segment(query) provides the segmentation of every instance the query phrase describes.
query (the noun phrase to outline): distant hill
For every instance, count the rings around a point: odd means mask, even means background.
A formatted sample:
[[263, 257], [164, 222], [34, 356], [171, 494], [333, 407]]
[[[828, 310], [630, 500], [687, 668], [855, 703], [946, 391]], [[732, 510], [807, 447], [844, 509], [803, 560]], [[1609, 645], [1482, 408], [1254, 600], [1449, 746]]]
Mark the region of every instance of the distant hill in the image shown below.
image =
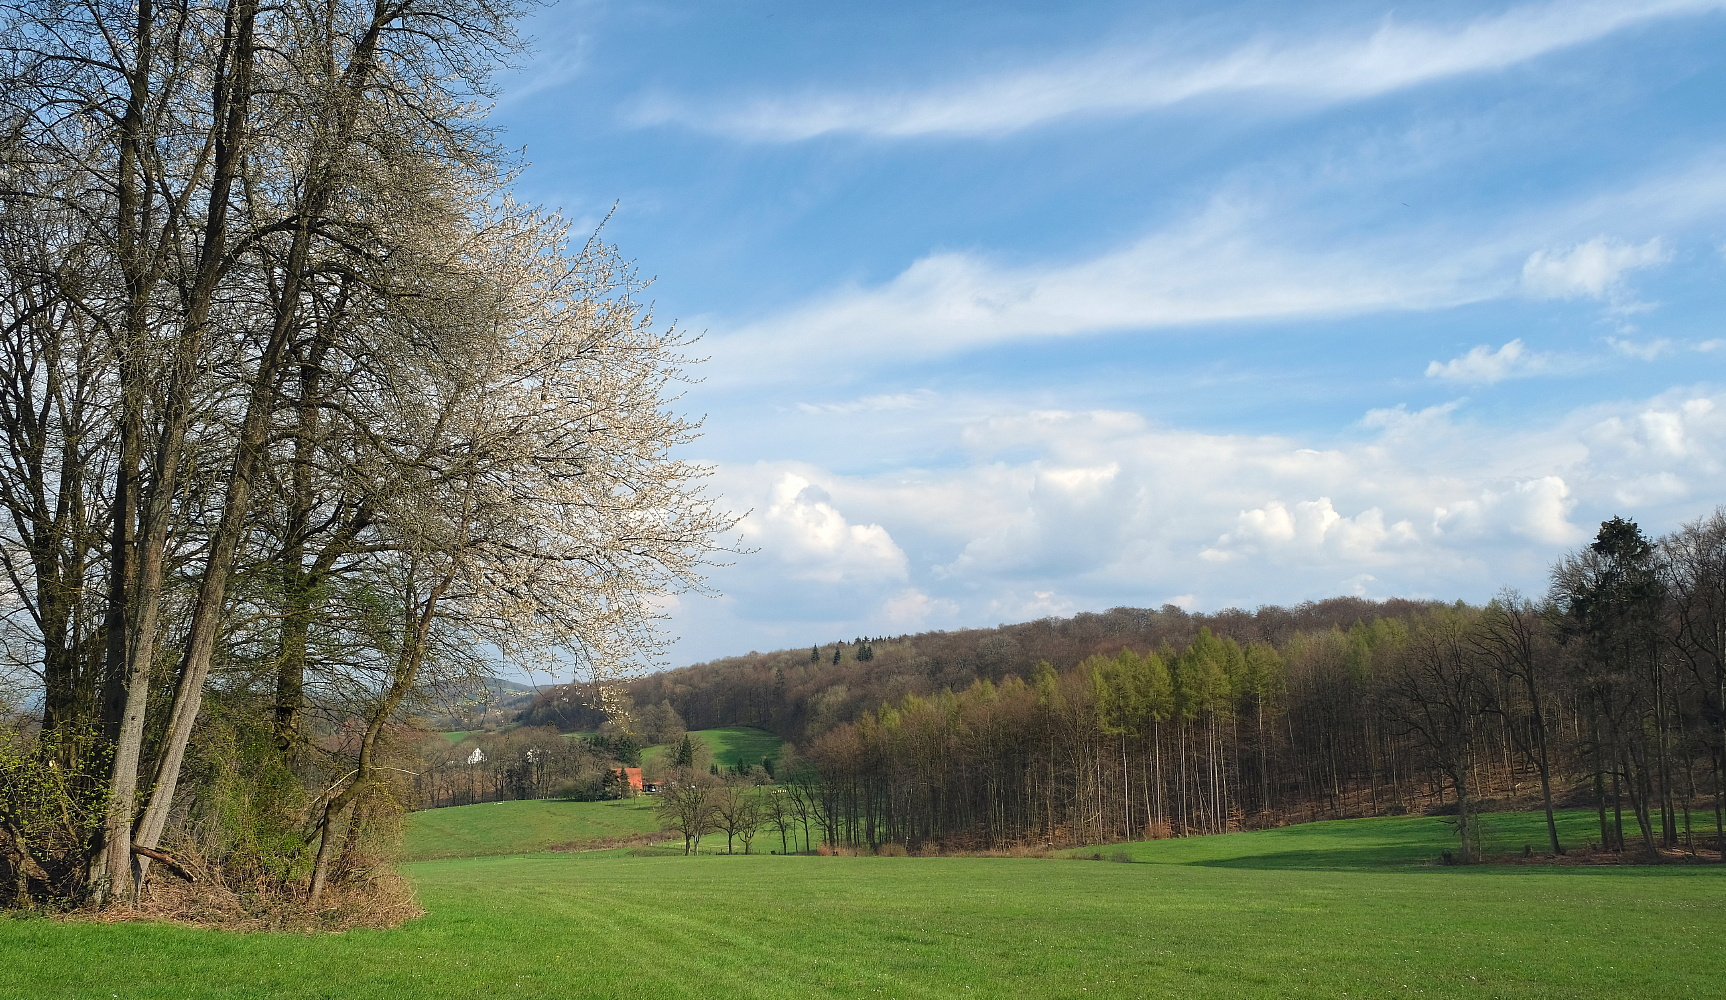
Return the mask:
[[[744, 654], [648, 675], [628, 686], [637, 707], [669, 702], [692, 730], [750, 725], [800, 744], [885, 702], [898, 703], [906, 694], [931, 695], [947, 687], [959, 691], [981, 677], [997, 683], [1008, 676], [1028, 677], [1040, 660], [1065, 670], [1095, 653], [1117, 653], [1124, 645], [1143, 651], [1168, 645], [1184, 648], [1203, 627], [1244, 644], [1258, 640], [1281, 644], [1298, 631], [1324, 631], [1382, 618], [1401, 618], [1441, 603], [1340, 597], [1288, 607], [1266, 606], [1253, 611], [1227, 609], [1212, 614], [1190, 613], [1169, 604], [1157, 609], [1122, 608], [988, 628], [870, 638], [866, 654], [860, 637], [820, 642], [812, 658], [810, 647]], [[596, 728], [605, 719], [586, 684], [549, 687], [527, 703], [520, 721], [570, 730]]]
[[431, 728], [445, 730], [473, 730], [511, 722], [532, 703], [538, 691], [534, 686], [498, 677], [484, 676], [435, 690], [423, 710], [426, 722]]

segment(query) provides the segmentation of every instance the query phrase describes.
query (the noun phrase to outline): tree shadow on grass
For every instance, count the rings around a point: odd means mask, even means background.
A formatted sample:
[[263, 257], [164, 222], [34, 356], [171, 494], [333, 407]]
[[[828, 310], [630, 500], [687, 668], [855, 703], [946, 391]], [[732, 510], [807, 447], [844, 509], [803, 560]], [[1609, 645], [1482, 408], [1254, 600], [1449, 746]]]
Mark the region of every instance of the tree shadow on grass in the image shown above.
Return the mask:
[[[1128, 845], [1134, 861], [1142, 863], [1261, 870], [1369, 871], [1532, 871], [1547, 870], [1536, 856], [1525, 862], [1520, 856], [1544, 850], [1548, 844], [1544, 816], [1538, 813], [1489, 813], [1478, 816], [1482, 850], [1489, 863], [1461, 868], [1440, 863], [1445, 851], [1456, 853], [1458, 842], [1453, 821], [1442, 817], [1403, 817], [1319, 822], [1277, 829], [1177, 840], [1152, 841]], [[1559, 815], [1561, 840], [1577, 848], [1585, 844], [1595, 821], [1591, 813], [1569, 812]], [[1590, 871], [1670, 870], [1674, 866], [1588, 865]], [[1577, 865], [1565, 864], [1564, 870], [1577, 870]]]

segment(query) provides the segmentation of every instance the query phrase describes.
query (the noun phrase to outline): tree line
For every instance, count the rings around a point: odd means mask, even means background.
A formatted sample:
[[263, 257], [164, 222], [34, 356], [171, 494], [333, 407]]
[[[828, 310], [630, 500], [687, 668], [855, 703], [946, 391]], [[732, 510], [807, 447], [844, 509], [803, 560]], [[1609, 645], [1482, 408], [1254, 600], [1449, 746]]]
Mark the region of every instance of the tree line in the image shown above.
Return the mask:
[[[1011, 675], [1027, 679], [1040, 661], [1072, 665], [1097, 652], [1112, 654], [1125, 645], [1144, 648], [1189, 644], [1203, 626], [1241, 642], [1284, 642], [1297, 631], [1319, 631], [1380, 617], [1397, 617], [1438, 604], [1397, 599], [1381, 602], [1343, 596], [1293, 607], [1265, 606], [1250, 612], [1231, 608], [1213, 614], [1191, 613], [1169, 604], [1159, 609], [1120, 608], [983, 629], [931, 632], [818, 644], [811, 649], [746, 654], [647, 675], [619, 685], [609, 704], [627, 716], [639, 706], [669, 705], [695, 730], [740, 725], [759, 727], [802, 746], [835, 726], [910, 694], [927, 697], [947, 688], [959, 690], [984, 677], [996, 683]], [[544, 687], [517, 720], [578, 730], [597, 729], [609, 719], [601, 694], [592, 684], [580, 683]]]
[[403, 807], [405, 758], [395, 722], [479, 674], [490, 656], [578, 663], [605, 678], [656, 647], [654, 595], [698, 585], [705, 552], [731, 521], [700, 493], [703, 470], [668, 457], [698, 429], [670, 409], [683, 368], [680, 334], [657, 327], [635, 298], [641, 284], [612, 248], [509, 196], [514, 167], [485, 119], [494, 69], [521, 51], [516, 0], [173, 4], [75, 0], [0, 9], [0, 651], [0, 903], [67, 906], [137, 900], [156, 862], [230, 875], [312, 901], [351, 871], [371, 821]]
[[[812, 770], [791, 777], [815, 797], [809, 815], [822, 841], [837, 846], [986, 847], [1025, 841], [1059, 844], [1210, 833], [1311, 819], [1439, 810], [1456, 815], [1463, 861], [1478, 849], [1477, 810], [1492, 803], [1542, 808], [1548, 813], [1548, 850], [1719, 851], [1726, 784], [1726, 515], [1718, 510], [1656, 540], [1622, 518], [1603, 523], [1594, 541], [1553, 566], [1549, 591], [1537, 600], [1507, 591], [1486, 605], [1340, 600], [1207, 616], [1126, 609], [988, 630], [873, 640], [874, 660], [833, 663], [824, 648], [738, 657], [644, 678], [631, 688], [639, 700], [662, 699], [701, 726], [757, 724], [797, 740]], [[1599, 832], [1588, 844], [1562, 844], [1552, 813], [1567, 806], [1593, 809]]]
[[1461, 860], [1472, 860], [1479, 840], [1474, 818], [1484, 800], [1522, 800], [1546, 810], [1550, 853], [1566, 852], [1552, 815], [1562, 803], [1594, 808], [1600, 849], [1653, 854], [1662, 849], [1718, 851], [1722, 843], [1726, 760], [1726, 512], [1715, 512], [1655, 541], [1621, 518], [1603, 524], [1594, 542], [1554, 566], [1550, 590], [1539, 603], [1507, 591], [1485, 606], [1432, 607], [1320, 632], [1297, 631], [1282, 643], [1236, 641], [1203, 627], [1190, 643], [1091, 656], [1063, 671], [1041, 662], [1027, 679], [979, 680], [960, 690], [905, 697], [825, 732], [805, 749], [819, 773], [834, 842], [853, 845], [1037, 841], [1060, 844], [1219, 832], [1301, 819], [1398, 813], [1440, 807], [1457, 815]]

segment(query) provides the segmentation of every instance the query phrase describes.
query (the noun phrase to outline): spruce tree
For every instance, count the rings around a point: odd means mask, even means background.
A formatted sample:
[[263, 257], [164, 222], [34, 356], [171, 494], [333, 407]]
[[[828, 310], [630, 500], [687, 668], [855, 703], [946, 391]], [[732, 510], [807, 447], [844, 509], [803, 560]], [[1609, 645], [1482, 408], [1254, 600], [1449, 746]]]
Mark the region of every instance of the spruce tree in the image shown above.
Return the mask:
[[675, 750], [672, 762], [673, 767], [693, 767], [695, 752], [692, 737], [686, 734]]

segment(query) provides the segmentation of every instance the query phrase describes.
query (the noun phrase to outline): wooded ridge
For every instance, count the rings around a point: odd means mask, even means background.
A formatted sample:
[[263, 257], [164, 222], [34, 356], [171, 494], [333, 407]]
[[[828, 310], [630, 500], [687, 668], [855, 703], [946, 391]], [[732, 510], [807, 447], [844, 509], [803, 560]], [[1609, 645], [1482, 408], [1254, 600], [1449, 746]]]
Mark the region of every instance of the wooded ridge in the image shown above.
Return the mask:
[[[812, 767], [804, 772], [832, 843], [874, 845], [889, 842], [991, 845], [1027, 839], [1063, 844], [1215, 832], [1301, 820], [1441, 809], [1457, 813], [1463, 860], [1474, 850], [1469, 818], [1483, 799], [1500, 798], [1551, 810], [1558, 799], [1597, 808], [1600, 846], [1611, 850], [1699, 847], [1699, 835], [1720, 844], [1726, 670], [1726, 514], [1717, 512], [1654, 541], [1620, 518], [1603, 524], [1595, 541], [1554, 566], [1550, 591], [1538, 602], [1507, 591], [1485, 606], [1341, 598], [1298, 606], [1207, 614], [1127, 608], [980, 630], [873, 638], [729, 658], [641, 678], [628, 687], [634, 704], [673, 711], [694, 728], [754, 724], [794, 742]], [[522, 716], [538, 723], [596, 722], [579, 688], [545, 691]], [[1554, 825], [1546, 850], [1563, 852]]]

